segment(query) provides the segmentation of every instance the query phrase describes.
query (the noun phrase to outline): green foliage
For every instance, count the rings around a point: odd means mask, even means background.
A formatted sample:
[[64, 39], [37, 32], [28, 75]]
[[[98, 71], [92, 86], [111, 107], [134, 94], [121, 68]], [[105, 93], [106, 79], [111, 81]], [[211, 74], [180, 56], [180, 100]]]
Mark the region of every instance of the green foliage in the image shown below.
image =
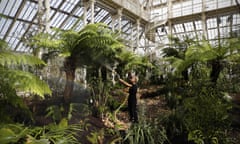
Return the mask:
[[92, 144], [99, 144], [103, 143], [104, 135], [104, 129], [100, 129], [99, 131], [95, 131], [89, 134], [91, 135], [87, 136], [88, 141]]
[[91, 79], [93, 80], [88, 83], [90, 83], [90, 87], [92, 92], [91, 93], [92, 109], [93, 115], [97, 117], [101, 117], [106, 111], [108, 108], [107, 104], [108, 102], [109, 97], [110, 97], [109, 93], [110, 91], [111, 83], [106, 81], [102, 81], [101, 79]]
[[22, 138], [24, 138], [29, 131], [29, 129], [28, 128], [24, 128], [22, 125], [18, 124], [11, 124], [7, 125], [1, 125], [0, 130], [0, 143], [2, 144], [17, 143]]
[[63, 108], [56, 105], [51, 105], [53, 106], [49, 106], [46, 110], [47, 112], [46, 117], [51, 117], [52, 118], [54, 122], [59, 122], [62, 118], [62, 114]]
[[[1, 73], [0, 78], [1, 83], [0, 84], [0, 100], [1, 106], [0, 112], [2, 116], [0, 121], [1, 123], [10, 122], [14, 122], [14, 121], [23, 123], [31, 121], [31, 116], [30, 112], [25, 104], [22, 99], [16, 94], [19, 92], [26, 92], [38, 95], [39, 96], [44, 97], [45, 93], [51, 95], [51, 91], [47, 84], [38, 77], [22, 68], [36, 66], [45, 65], [45, 63], [36, 57], [30, 55], [11, 52], [5, 42], [1, 40], [0, 43], [0, 72]], [[13, 111], [10, 114], [9, 111]]]
[[77, 144], [78, 142], [76, 138], [76, 133], [82, 130], [80, 125], [68, 125], [68, 121], [66, 119], [62, 119], [60, 123], [58, 125], [54, 124], [52, 124], [42, 127], [27, 127], [23, 125], [19, 124], [5, 124], [0, 126], [0, 143], [3, 144], [15, 143], [22, 144], [46, 144], [50, 143], [57, 144]]
[[[166, 129], [166, 133], [167, 137], [171, 142], [174, 141], [179, 138], [183, 141], [187, 132], [184, 122], [184, 112], [182, 108], [177, 108], [179, 109], [173, 110], [169, 113], [166, 114], [159, 117], [159, 120], [162, 125]], [[181, 141], [179, 140], [178, 140], [179, 142]]]
[[51, 91], [46, 83], [42, 81], [36, 76], [35, 75], [25, 71], [19, 70], [18, 66], [24, 66], [45, 65], [45, 63], [41, 60], [36, 57], [30, 55], [24, 54], [20, 54], [8, 51], [8, 48], [6, 48], [4, 43], [5, 42], [1, 41], [1, 47], [5, 47], [1, 49], [0, 58], [0, 70], [1, 76], [0, 74], [0, 79], [3, 83], [0, 84], [9, 86], [14, 89], [20, 91], [31, 92], [40, 96], [44, 97], [44, 94], [51, 94]]
[[163, 128], [152, 125], [150, 124], [152, 123], [146, 123], [148, 122], [144, 121], [137, 124], [133, 124], [130, 129], [129, 129], [127, 134], [124, 140], [124, 141], [128, 141], [131, 144], [147, 144], [145, 143], [152, 144], [163, 144], [167, 141], [167, 137], [164, 129]]
[[41, 33], [32, 37], [29, 42], [28, 42], [30, 46], [35, 47], [35, 51], [40, 48], [48, 49], [49, 52], [55, 51], [59, 53], [60, 56], [72, 57], [77, 65], [87, 65], [95, 63], [99, 63], [99, 60], [103, 62], [103, 63], [110, 60], [111, 61], [113, 60], [115, 55], [120, 51], [123, 46], [117, 39], [117, 35], [110, 30], [107, 25], [100, 23], [94, 24], [88, 24], [78, 32], [71, 29], [69, 30], [61, 30], [57, 29], [54, 36], [48, 35], [50, 34]]
[[[165, 59], [170, 62], [175, 69], [175, 73], [178, 74], [182, 72], [187, 69], [191, 68], [193, 71], [205, 65], [205, 67], [209, 67], [208, 64], [211, 64], [211, 73], [210, 70], [208, 75], [209, 75], [212, 81], [212, 82], [216, 82], [217, 78], [218, 80], [219, 75], [223, 68], [223, 63], [225, 63], [225, 61], [235, 61], [233, 62], [239, 61], [239, 56], [238, 52], [240, 48], [240, 42], [239, 38], [233, 38], [229, 40], [222, 43], [224, 44], [222, 44], [218, 46], [215, 46], [211, 45], [208, 41], [204, 40], [195, 42], [191, 42], [191, 43], [187, 48], [184, 55], [183, 59], [181, 55], [176, 52], [169, 52], [165, 55], [169, 56]], [[172, 54], [171, 56], [167, 55], [167, 54]]]
[[[181, 51], [177, 49], [165, 49], [165, 55], [170, 63], [170, 67], [173, 67], [174, 75], [170, 74], [167, 77], [166, 87], [168, 91], [168, 95], [166, 95], [167, 105], [174, 110], [172, 114], [167, 116], [162, 122], [167, 130], [168, 137], [172, 140], [179, 135], [183, 138], [188, 136], [188, 140], [199, 144], [203, 143], [220, 144], [227, 144], [232, 142], [229, 139], [228, 132], [231, 127], [231, 120], [229, 116], [229, 111], [232, 107], [230, 102], [224, 99], [224, 93], [231, 91], [230, 87], [236, 87], [236, 82], [238, 73], [237, 67], [239, 60], [239, 56], [238, 52], [240, 47], [239, 38], [233, 38], [223, 42], [219, 45], [216, 46], [212, 45], [206, 40], [194, 42], [192, 41], [185, 47], [185, 51]], [[189, 78], [187, 82], [180, 79], [184, 71], [188, 70]]]
[[134, 70], [137, 74], [140, 80], [146, 75], [146, 70], [149, 69], [153, 68], [154, 66], [147, 56], [142, 56], [135, 54], [131, 51], [127, 50], [122, 50], [122, 52], [117, 55], [117, 67], [116, 71], [121, 75], [122, 75], [129, 72], [130, 71]]
[[151, 128], [149, 124], [145, 123], [139, 123], [141, 124], [136, 124], [132, 126], [132, 127], [128, 132], [128, 134], [127, 134], [125, 139], [128, 139], [130, 142], [130, 144], [137, 144], [135, 143], [142, 144], [148, 143], [150, 144], [154, 144], [154, 138], [152, 136], [151, 132]]
[[182, 105], [182, 100], [185, 96], [186, 92], [189, 91], [189, 87], [187, 83], [180, 78], [174, 74], [168, 73], [167, 78], [168, 78], [167, 82], [162, 89], [162, 90], [164, 93], [165, 100], [167, 104], [168, 107], [173, 110], [174, 109], [178, 108], [177, 107]]
[[[30, 113], [27, 107], [23, 101], [20, 97], [16, 95], [16, 90], [11, 87], [7, 84], [2, 84], [0, 87], [1, 96], [0, 97], [0, 113], [1, 117], [0, 119], [0, 123], [9, 122], [13, 122], [13, 121], [16, 117], [18, 120], [22, 119], [32, 119], [29, 117], [31, 117]], [[12, 112], [9, 112], [10, 111]]]
[[204, 144], [204, 139], [201, 131], [200, 130], [196, 130], [191, 132], [188, 134], [188, 140], [193, 141], [197, 144]]
[[38, 95], [42, 97], [44, 97], [44, 94], [51, 94], [51, 91], [46, 83], [42, 81], [36, 76], [33, 74], [29, 73], [19, 70], [15, 70], [4, 68], [0, 68], [0, 72], [1, 74], [0, 78], [4, 83], [8, 83], [11, 87], [15, 88], [19, 91], [31, 92]]
[[75, 77], [74, 73], [77, 67], [87, 66], [91, 66], [97, 70], [101, 67], [105, 66], [107, 64], [115, 64], [116, 55], [120, 52], [124, 45], [117, 40], [117, 35], [110, 30], [107, 25], [100, 23], [96, 23], [87, 25], [77, 32], [73, 30], [60, 30], [53, 36], [46, 34], [40, 34], [33, 37], [30, 41], [30, 45], [34, 47], [34, 49], [48, 49], [49, 53], [53, 51], [57, 53], [61, 56], [65, 56], [65, 60], [63, 64], [66, 74], [67, 82], [65, 86], [64, 99], [67, 103], [70, 99], [73, 88], [73, 81]]
[[124, 141], [128, 142], [130, 144], [165, 144], [169, 143], [164, 127], [156, 120], [157, 121], [152, 121], [148, 120], [144, 117], [145, 113], [145, 107], [146, 106], [142, 105], [140, 111], [140, 118], [139, 123], [132, 123], [129, 129], [128, 130], [127, 134], [124, 139]]
[[17, 65], [27, 65], [31, 66], [42, 65], [47, 65], [44, 62], [36, 57], [29, 55], [30, 54], [16, 53], [8, 51], [2, 51], [0, 54], [0, 65], [4, 66]]
[[66, 144], [77, 144], [78, 142], [76, 138], [76, 132], [81, 131], [81, 126], [76, 124], [77, 125], [68, 125], [68, 121], [66, 119], [62, 119], [58, 125], [55, 124], [51, 124], [47, 126], [42, 128], [38, 128], [34, 129], [34, 132], [33, 137], [36, 139], [47, 139], [52, 143], [54, 143], [59, 144], [57, 143]]
[[[218, 140], [221, 143], [228, 143], [227, 138], [227, 134], [224, 132], [230, 129], [231, 122], [229, 116], [228, 111], [230, 110], [231, 106], [230, 104], [223, 99], [223, 95], [214, 89], [203, 87], [199, 90], [201, 91], [194, 92], [195, 96], [184, 100], [185, 115], [184, 116], [184, 122], [187, 128], [190, 133], [188, 134], [191, 136], [197, 136], [198, 133], [202, 131], [201, 135], [202, 136], [197, 138], [202, 138], [202, 140], [206, 142], [210, 142], [213, 138]], [[197, 134], [195, 130], [199, 130]]]

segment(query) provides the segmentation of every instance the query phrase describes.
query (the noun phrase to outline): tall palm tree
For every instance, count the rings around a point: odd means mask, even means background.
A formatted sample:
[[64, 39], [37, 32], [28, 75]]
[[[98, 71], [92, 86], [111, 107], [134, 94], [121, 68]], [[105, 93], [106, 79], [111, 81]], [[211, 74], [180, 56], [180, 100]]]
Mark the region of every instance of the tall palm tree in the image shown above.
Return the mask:
[[44, 48], [49, 50], [47, 51], [57, 51], [60, 55], [65, 56], [65, 60], [63, 65], [66, 76], [66, 80], [67, 80], [64, 91], [64, 99], [66, 103], [70, 103], [73, 88], [73, 84], [75, 77], [75, 72], [76, 68], [86, 65], [104, 65], [101, 64], [112, 60], [113, 62], [115, 56], [120, 50], [124, 46], [117, 40], [117, 36], [109, 29], [107, 25], [100, 23], [92, 24], [87, 25], [78, 32], [71, 30], [62, 31], [54, 37], [45, 34], [41, 34], [36, 36], [32, 39], [34, 43], [30, 43], [39, 48]]

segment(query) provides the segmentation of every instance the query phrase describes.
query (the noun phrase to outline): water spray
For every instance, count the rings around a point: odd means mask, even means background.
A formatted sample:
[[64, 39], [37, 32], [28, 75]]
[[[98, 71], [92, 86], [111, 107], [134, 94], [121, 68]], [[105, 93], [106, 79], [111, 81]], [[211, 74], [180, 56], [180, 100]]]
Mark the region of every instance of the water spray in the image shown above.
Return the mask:
[[114, 85], [116, 83], [115, 78], [115, 77], [119, 78], [121, 76], [115, 71], [116, 67], [116, 63], [113, 68], [109, 65], [107, 64], [102, 64], [104, 63], [100, 64], [105, 67], [107, 70], [111, 71], [112, 75], [112, 81]]

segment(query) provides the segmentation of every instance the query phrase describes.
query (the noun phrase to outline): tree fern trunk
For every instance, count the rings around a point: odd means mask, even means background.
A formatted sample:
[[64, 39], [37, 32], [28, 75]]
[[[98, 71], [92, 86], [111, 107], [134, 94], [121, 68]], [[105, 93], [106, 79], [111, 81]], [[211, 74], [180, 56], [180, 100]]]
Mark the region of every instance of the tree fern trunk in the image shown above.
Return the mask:
[[189, 70], [184, 70], [183, 72], [182, 70], [182, 75], [184, 80], [187, 81], [189, 80], [188, 71]]
[[75, 76], [75, 71], [73, 70], [68, 70], [70, 71], [65, 71], [66, 75], [66, 82], [64, 92], [64, 101], [67, 103], [69, 103], [71, 99], [73, 89]]
[[212, 67], [211, 74], [210, 73], [211, 82], [216, 83], [220, 73], [223, 68], [220, 61], [218, 60], [213, 60], [211, 63]]
[[73, 59], [69, 58], [67, 58], [64, 63], [64, 67], [66, 76], [66, 82], [64, 92], [64, 102], [66, 103], [70, 103], [71, 98], [73, 90], [74, 84], [75, 75], [75, 71], [76, 67], [75, 67]]

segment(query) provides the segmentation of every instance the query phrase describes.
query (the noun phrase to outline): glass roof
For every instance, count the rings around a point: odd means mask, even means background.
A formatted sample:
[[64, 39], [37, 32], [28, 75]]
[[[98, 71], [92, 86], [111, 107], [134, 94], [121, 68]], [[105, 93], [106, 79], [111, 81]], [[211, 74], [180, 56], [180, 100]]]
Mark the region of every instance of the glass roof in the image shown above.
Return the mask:
[[[200, 37], [205, 34], [209, 40], [215, 41], [218, 38], [225, 38], [230, 37], [230, 32], [240, 34], [240, 16], [239, 12], [240, 8], [238, 3], [234, 0], [172, 0], [172, 2], [165, 0], [131, 0], [131, 3], [138, 3], [142, 9], [139, 10], [149, 15], [148, 16], [150, 23], [142, 19], [138, 32], [137, 29], [136, 19], [141, 19], [141, 14], [130, 14], [132, 10], [124, 9], [121, 23], [119, 23], [117, 19], [113, 19], [117, 12], [117, 8], [121, 8], [118, 4], [114, 5], [112, 1], [121, 1], [119, 0], [104, 0], [104, 2], [108, 2], [112, 5], [100, 4], [102, 0], [95, 0], [94, 11], [94, 22], [102, 22], [109, 25], [110, 28], [115, 27], [115, 30], [121, 24], [122, 37], [127, 40], [126, 46], [135, 47], [139, 41], [139, 48], [151, 48], [159, 45], [163, 46], [169, 42], [168, 37], [170, 34], [182, 38], [186, 35], [193, 38]], [[31, 52], [32, 50], [24, 44], [23, 39], [33, 35], [38, 32], [39, 28], [38, 0], [0, 0], [0, 38], [8, 42], [12, 50], [24, 52]], [[75, 25], [75, 30], [80, 30], [84, 25], [82, 18], [84, 14], [83, 2], [88, 0], [49, 0], [50, 4], [50, 23], [49, 21], [50, 28], [71, 29]], [[88, 7], [86, 15], [87, 23], [91, 23], [91, 9]], [[203, 19], [205, 15], [206, 34], [204, 32], [204, 24]], [[42, 20], [47, 16], [43, 15]], [[147, 33], [151, 31], [150, 35]], [[137, 39], [139, 35], [140, 40]]]

